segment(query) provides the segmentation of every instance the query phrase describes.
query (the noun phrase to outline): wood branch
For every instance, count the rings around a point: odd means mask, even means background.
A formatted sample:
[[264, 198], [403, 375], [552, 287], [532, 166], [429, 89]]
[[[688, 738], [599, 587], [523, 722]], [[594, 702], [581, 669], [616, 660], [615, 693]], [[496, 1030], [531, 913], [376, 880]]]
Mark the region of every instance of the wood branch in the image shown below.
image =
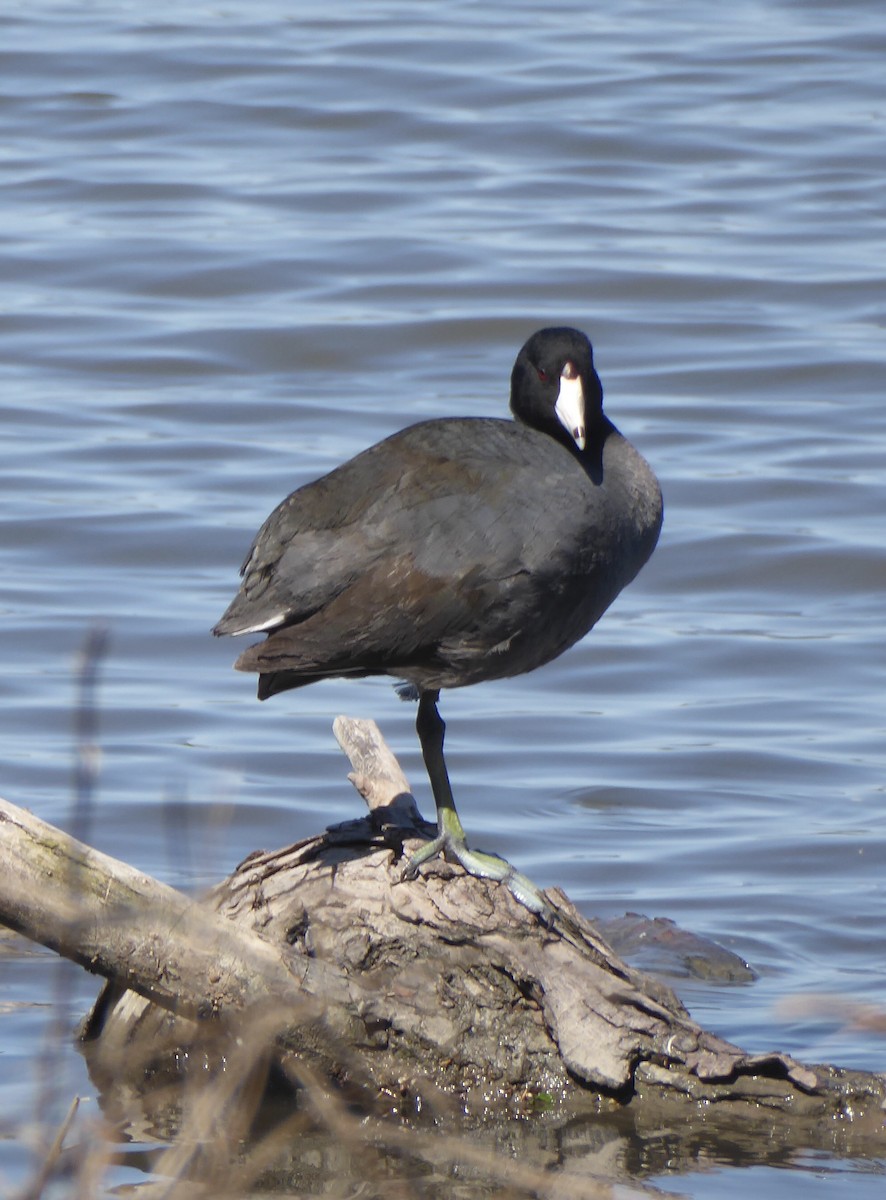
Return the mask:
[[401, 771], [373, 723], [339, 718], [334, 729], [354, 768], [351, 778], [370, 808], [369, 814], [282, 850], [253, 853], [199, 904], [4, 803], [0, 808], [0, 921], [112, 980], [84, 1027], [92, 1067], [101, 1078], [118, 1082], [166, 1055], [180, 1062], [209, 1026], [259, 1031], [283, 1065], [305, 1061], [377, 1098], [453, 1096], [461, 1109], [486, 1110], [493, 1093], [500, 1111], [523, 1107], [535, 1097], [569, 1106], [589, 1097], [648, 1104], [668, 1099], [729, 1103], [729, 1111], [782, 1113], [785, 1119], [828, 1122], [849, 1110], [881, 1130], [886, 1089], [882, 1076], [800, 1064], [783, 1054], [751, 1055], [698, 1026], [669, 988], [626, 965], [558, 889], [546, 893], [555, 918], [546, 928], [500, 884], [467, 876], [460, 867], [434, 861], [413, 882], [401, 880], [404, 859], [427, 833]]
[[251, 932], [238, 929], [207, 906], [193, 902], [178, 891], [74, 839], [25, 810], [0, 799], [0, 922], [124, 988], [129, 988], [160, 1007], [194, 1019], [241, 1011], [266, 999], [294, 1003], [301, 999], [300, 989], [276, 950]]

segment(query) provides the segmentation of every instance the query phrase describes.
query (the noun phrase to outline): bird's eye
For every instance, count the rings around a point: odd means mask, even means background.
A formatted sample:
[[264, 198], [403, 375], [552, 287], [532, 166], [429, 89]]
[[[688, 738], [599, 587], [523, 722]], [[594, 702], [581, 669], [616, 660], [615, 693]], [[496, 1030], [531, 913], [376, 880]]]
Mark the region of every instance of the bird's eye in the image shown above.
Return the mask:
[[537, 375], [540, 382], [545, 383], [549, 378], [548, 373], [544, 368], [538, 367], [537, 370]]

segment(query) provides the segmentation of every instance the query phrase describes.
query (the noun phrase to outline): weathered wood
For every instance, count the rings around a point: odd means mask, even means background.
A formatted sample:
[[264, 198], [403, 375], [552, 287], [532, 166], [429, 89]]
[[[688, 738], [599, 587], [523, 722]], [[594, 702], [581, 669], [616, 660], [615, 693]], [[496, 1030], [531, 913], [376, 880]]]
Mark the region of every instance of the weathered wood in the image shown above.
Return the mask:
[[299, 987], [277, 950], [250, 931], [239, 929], [204, 905], [196, 903], [174, 889], [78, 841], [26, 811], [0, 799], [0, 922], [124, 988], [130, 988], [161, 1008], [192, 1018], [234, 1013], [265, 1000], [294, 1003], [302, 999]]
[[84, 1028], [96, 1072], [119, 1081], [124, 1046], [132, 1073], [145, 1065], [136, 1045], [156, 1057], [198, 1044], [212, 1014], [262, 1037], [284, 1063], [309, 1062], [395, 1106], [448, 1095], [473, 1111], [519, 1109], [539, 1098], [567, 1103], [591, 1096], [618, 1100], [716, 1102], [818, 1122], [855, 1110], [880, 1128], [886, 1089], [882, 1076], [803, 1065], [782, 1054], [751, 1055], [699, 1027], [668, 988], [624, 964], [559, 890], [546, 893], [554, 915], [550, 928], [541, 924], [501, 884], [476, 879], [444, 861], [427, 864], [418, 880], [402, 882], [403, 859], [427, 833], [402, 774], [373, 723], [338, 719], [334, 728], [355, 769], [351, 777], [371, 812], [283, 850], [253, 853], [199, 905], [4, 804], [0, 809], [0, 920], [113, 980]]

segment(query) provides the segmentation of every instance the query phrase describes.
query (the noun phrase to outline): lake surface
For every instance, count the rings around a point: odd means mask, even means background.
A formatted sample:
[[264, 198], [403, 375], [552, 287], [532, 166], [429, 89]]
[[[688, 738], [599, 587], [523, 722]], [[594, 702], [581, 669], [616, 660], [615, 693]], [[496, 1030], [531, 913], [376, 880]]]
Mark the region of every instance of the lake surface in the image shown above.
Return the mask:
[[[252, 849], [277, 847], [362, 811], [329, 727], [338, 712], [377, 718], [428, 813], [432, 809], [408, 707], [384, 680], [326, 683], [258, 705], [253, 680], [230, 669], [238, 644], [208, 635], [236, 588], [238, 565], [259, 523], [284, 494], [415, 419], [453, 414], [504, 415], [512, 358], [534, 328], [568, 322], [590, 333], [611, 417], [654, 465], [666, 498], [665, 528], [654, 559], [582, 644], [534, 675], [443, 695], [452, 783], [471, 839], [507, 855], [542, 886], [561, 885], [587, 914], [666, 916], [737, 951], [760, 975], [750, 986], [678, 985], [696, 1019], [748, 1048], [884, 1071], [886, 1038], [810, 1007], [786, 1017], [784, 1002], [819, 994], [886, 1006], [886, 471], [886, 20], [875, 1], [658, 5], [634, 2], [285, 4], [44, 3], [0, 11], [0, 509], [1, 794], [65, 828], [72, 823], [74, 664], [91, 629], [109, 631], [99, 688], [102, 768], [89, 837], [101, 848], [183, 889], [218, 879]], [[31, 1168], [29, 1114], [92, 1093], [68, 1036], [96, 985], [43, 953], [0, 940], [0, 1179], [17, 1186]], [[703, 1172], [644, 1176], [688, 1196], [844, 1197], [881, 1196], [884, 1161], [791, 1156], [778, 1169], [723, 1154]], [[142, 1178], [134, 1162], [111, 1176], [120, 1185]]]

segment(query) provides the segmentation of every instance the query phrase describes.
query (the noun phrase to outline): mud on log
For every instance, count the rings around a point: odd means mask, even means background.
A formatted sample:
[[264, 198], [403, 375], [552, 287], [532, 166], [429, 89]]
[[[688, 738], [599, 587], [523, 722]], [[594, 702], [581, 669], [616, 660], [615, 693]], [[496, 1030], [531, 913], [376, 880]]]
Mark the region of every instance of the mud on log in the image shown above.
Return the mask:
[[11, 805], [0, 802], [0, 921], [109, 979], [83, 1029], [95, 1075], [114, 1079], [174, 1062], [208, 1044], [206, 1032], [242, 1040], [243, 1029], [260, 1030], [279, 1062], [303, 1062], [368, 1098], [450, 1096], [462, 1107], [524, 1108], [537, 1097], [569, 1104], [591, 1097], [638, 1104], [661, 1098], [737, 1102], [814, 1121], [853, 1113], [881, 1127], [886, 1086], [883, 1076], [799, 1064], [783, 1054], [751, 1055], [698, 1026], [668, 987], [626, 966], [558, 889], [547, 892], [554, 922], [546, 928], [500, 884], [479, 880], [446, 863], [429, 864], [415, 882], [401, 882], [403, 857], [416, 837], [427, 832], [398, 765], [372, 722], [338, 718], [334, 729], [355, 770], [350, 778], [367, 802], [370, 814], [279, 851], [253, 853], [200, 903], [74, 841]]

